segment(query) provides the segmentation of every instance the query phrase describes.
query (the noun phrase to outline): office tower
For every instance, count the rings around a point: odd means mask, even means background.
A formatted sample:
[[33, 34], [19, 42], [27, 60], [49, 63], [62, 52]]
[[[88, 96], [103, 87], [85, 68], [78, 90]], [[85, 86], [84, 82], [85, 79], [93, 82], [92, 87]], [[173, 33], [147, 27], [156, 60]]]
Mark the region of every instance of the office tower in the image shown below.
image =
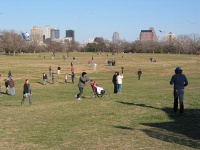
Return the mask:
[[43, 42], [43, 32], [41, 27], [34, 26], [31, 28], [30, 41], [31, 41], [38, 44], [42, 44]]
[[51, 31], [51, 39], [59, 39], [60, 37], [60, 30], [57, 28], [52, 28]]
[[170, 43], [174, 41], [176, 39], [176, 35], [171, 33], [170, 31], [168, 35], [167, 33], [164, 38], [165, 43], [166, 42], [170, 42]]
[[73, 30], [66, 30], [66, 36], [67, 38], [71, 37], [74, 42], [75, 40], [75, 31]]
[[150, 27], [149, 30], [141, 30], [140, 35], [140, 41], [143, 42], [158, 42], [158, 39], [156, 35], [155, 31], [153, 27]]
[[113, 43], [118, 44], [120, 43], [120, 39], [119, 34], [118, 32], [114, 32], [113, 34], [112, 41]]
[[51, 27], [48, 25], [46, 25], [45, 30], [45, 39], [51, 38]]

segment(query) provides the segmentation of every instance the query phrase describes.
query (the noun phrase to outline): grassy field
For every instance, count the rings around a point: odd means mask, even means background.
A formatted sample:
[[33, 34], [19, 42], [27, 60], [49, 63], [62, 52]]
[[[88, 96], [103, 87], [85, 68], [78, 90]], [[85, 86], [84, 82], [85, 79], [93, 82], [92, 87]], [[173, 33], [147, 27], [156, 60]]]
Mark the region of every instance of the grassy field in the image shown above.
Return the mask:
[[[120, 150], [149, 149], [157, 150], [164, 149], [200, 149], [200, 57], [193, 55], [143, 54], [120, 54], [113, 56], [102, 52], [101, 56], [91, 53], [71, 53], [64, 63], [61, 53], [56, 55], [55, 59], [51, 60], [51, 53], [44, 53], [42, 54], [22, 54], [15, 56], [4, 56], [0, 55], [0, 72], [1, 74], [0, 83], [2, 87], [2, 94], [0, 94], [0, 149], [5, 150], [19, 149], [22, 150], [65, 149], [74, 150], [79, 149], [84, 150], [109, 150], [107, 149]], [[181, 66], [185, 75], [186, 75], [190, 84], [186, 87], [184, 100], [185, 106], [185, 113], [181, 116], [177, 113], [172, 112], [173, 100], [173, 86], [169, 85], [169, 82], [176, 66]], [[85, 70], [89, 78], [93, 79], [99, 84], [111, 93], [109, 99], [101, 98], [92, 99], [89, 96], [92, 89], [88, 83], [85, 87], [82, 100], [78, 102], [74, 97], [78, 92], [77, 84], [80, 74]], [[121, 94], [113, 94], [112, 76], [115, 71], [121, 71], [121, 66], [125, 67], [124, 72], [123, 86]], [[25, 79], [29, 79], [31, 85], [33, 97], [33, 105], [30, 106], [27, 98], [24, 106], [19, 105], [22, 98], [23, 86]], [[10, 69], [15, 83], [16, 95], [12, 96], [4, 94], [5, 91], [4, 80], [7, 76]], [[51, 80], [49, 76], [47, 85], [43, 86], [42, 73], [44, 72], [48, 74], [48, 69], [50, 65], [56, 74], [58, 65], [61, 65], [61, 75], [55, 75], [55, 84], [50, 84]], [[75, 66], [75, 84], [71, 84], [71, 80], [70, 76], [67, 84], [64, 83], [64, 74], [66, 71], [70, 73], [70, 64], [73, 57], [78, 61]], [[97, 66], [97, 70], [94, 70], [86, 64], [93, 56]], [[106, 66], [106, 60], [116, 60], [116, 66]], [[143, 73], [140, 80], [137, 79], [137, 72], [140, 68]], [[158, 61], [155, 63], [149, 61], [149, 56]]]

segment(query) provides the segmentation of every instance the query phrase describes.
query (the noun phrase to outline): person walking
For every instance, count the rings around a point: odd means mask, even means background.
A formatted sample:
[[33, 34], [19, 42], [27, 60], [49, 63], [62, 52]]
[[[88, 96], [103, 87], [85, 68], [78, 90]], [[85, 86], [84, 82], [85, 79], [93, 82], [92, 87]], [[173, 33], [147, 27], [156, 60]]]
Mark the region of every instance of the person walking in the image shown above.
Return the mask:
[[86, 82], [90, 82], [90, 80], [86, 75], [87, 73], [86, 72], [82, 72], [82, 74], [79, 79], [78, 88], [79, 88], [79, 92], [75, 97], [78, 99], [76, 100], [81, 100], [81, 96], [83, 92], [83, 90], [86, 84]]
[[59, 65], [57, 69], [58, 71], [58, 76], [60, 73], [61, 67]]
[[43, 85], [46, 85], [47, 79], [47, 74], [43, 73]]
[[118, 86], [117, 85], [117, 72], [115, 72], [113, 76], [112, 80], [114, 87], [114, 93], [117, 93]]
[[14, 86], [15, 86], [13, 79], [12, 78], [9, 82], [10, 90], [10, 92], [12, 96], [15, 95], [15, 90]]
[[25, 105], [24, 104], [25, 98], [29, 98], [29, 104], [32, 105], [32, 97], [31, 90], [29, 82], [28, 78], [27, 80], [26, 78], [25, 83], [23, 89], [23, 97], [21, 102], [21, 106]]
[[122, 87], [122, 80], [124, 76], [122, 75], [124, 74], [119, 74], [118, 72], [117, 77], [117, 84], [118, 90], [117, 88], [117, 93], [121, 93]]
[[138, 79], [139, 81], [142, 74], [142, 72], [140, 68], [138, 71]]
[[184, 86], [185, 88], [188, 84], [188, 81], [185, 75], [183, 73], [182, 75], [182, 70], [180, 66], [178, 66], [177, 68], [176, 66], [175, 73], [172, 77], [170, 81], [170, 84], [173, 85], [174, 85], [174, 105], [173, 109], [175, 113], [176, 112], [178, 107], [178, 100], [179, 98], [180, 109], [180, 113], [181, 115], [184, 111]]

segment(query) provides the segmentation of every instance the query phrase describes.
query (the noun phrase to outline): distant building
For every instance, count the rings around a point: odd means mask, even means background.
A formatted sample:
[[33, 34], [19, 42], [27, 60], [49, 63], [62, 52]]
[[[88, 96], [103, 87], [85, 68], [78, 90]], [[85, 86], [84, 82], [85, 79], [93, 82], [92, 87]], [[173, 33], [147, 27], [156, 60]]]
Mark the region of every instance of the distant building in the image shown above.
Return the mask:
[[94, 43], [94, 38], [89, 38], [88, 41], [88, 43]]
[[66, 30], [66, 38], [70, 38], [71, 37], [74, 42], [75, 40], [75, 31], [73, 30]]
[[45, 30], [45, 39], [51, 38], [51, 27], [48, 25], [46, 25]]
[[57, 28], [51, 28], [51, 39], [59, 39], [60, 37], [60, 30]]
[[43, 32], [41, 27], [34, 26], [31, 28], [30, 37], [30, 41], [31, 41], [38, 44], [42, 44], [43, 42]]
[[171, 42], [175, 40], [176, 39], [176, 35], [171, 33], [170, 31], [169, 33], [165, 35], [164, 40], [166, 42]]
[[112, 41], [113, 43], [118, 44], [120, 43], [120, 37], [118, 32], [114, 32], [113, 34]]
[[158, 39], [156, 35], [155, 31], [153, 27], [150, 27], [149, 30], [141, 30], [140, 35], [140, 41], [143, 42], [158, 42]]

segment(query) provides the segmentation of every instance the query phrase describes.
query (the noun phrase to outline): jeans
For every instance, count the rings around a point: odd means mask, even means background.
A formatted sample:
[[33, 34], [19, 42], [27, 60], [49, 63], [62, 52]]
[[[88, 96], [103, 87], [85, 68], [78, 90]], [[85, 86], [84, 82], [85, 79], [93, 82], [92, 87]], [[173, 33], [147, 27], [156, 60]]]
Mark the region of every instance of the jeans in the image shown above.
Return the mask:
[[72, 84], [74, 84], [74, 77], [72, 77]]
[[79, 87], [79, 92], [77, 96], [77, 98], [81, 98], [81, 96], [83, 92], [83, 88], [81, 87]]
[[15, 88], [13, 87], [14, 88], [10, 88], [10, 91], [11, 95], [15, 95]]
[[44, 83], [45, 86], [46, 84], [47, 79], [43, 79]]
[[[29, 92], [28, 94], [29, 100], [29, 104], [32, 105], [32, 96]], [[21, 105], [24, 105], [25, 97], [23, 96], [21, 103]]]
[[122, 88], [122, 84], [118, 84], [118, 87], [117, 92], [120, 93]]
[[178, 100], [179, 98], [180, 109], [180, 113], [183, 113], [184, 109], [184, 102], [183, 104], [184, 96], [184, 89], [176, 89], [178, 90], [174, 89], [174, 107], [173, 108], [176, 113], [178, 106]]

